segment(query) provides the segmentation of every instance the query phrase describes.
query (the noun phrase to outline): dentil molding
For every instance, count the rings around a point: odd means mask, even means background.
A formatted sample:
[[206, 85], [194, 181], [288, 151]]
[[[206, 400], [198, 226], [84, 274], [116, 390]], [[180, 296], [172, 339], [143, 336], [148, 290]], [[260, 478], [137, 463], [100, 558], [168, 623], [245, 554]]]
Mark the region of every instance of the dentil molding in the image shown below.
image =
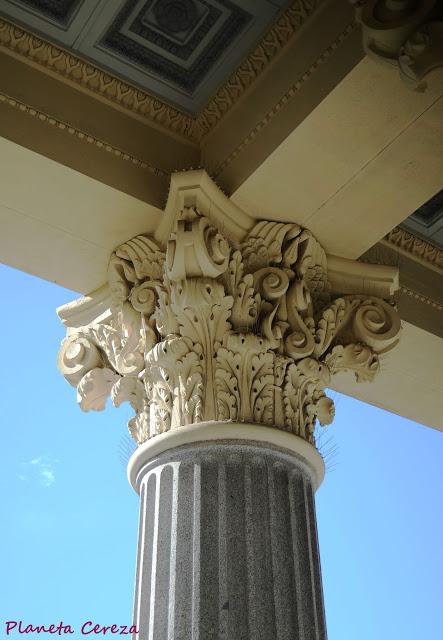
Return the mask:
[[440, 0], [350, 0], [356, 6], [356, 16], [362, 27], [363, 45], [366, 53], [377, 60], [396, 66], [403, 80], [411, 87], [423, 90], [426, 86], [427, 77], [430, 72], [443, 66], [443, 10]]
[[258, 221], [232, 203], [201, 170], [173, 175], [164, 222], [153, 237], [141, 234], [118, 247], [110, 258], [107, 283], [101, 290], [57, 310], [68, 331], [59, 354], [59, 368], [69, 383], [76, 387], [78, 402], [83, 410], [102, 410], [109, 395], [115, 407], [128, 400], [136, 412], [128, 427], [138, 445], [157, 435], [189, 424], [226, 421], [270, 425], [295, 434], [312, 443], [315, 424], [327, 425], [334, 419], [333, 401], [324, 394], [334, 374], [346, 370], [354, 372], [358, 381], [371, 381], [379, 370], [379, 356], [397, 343], [401, 323], [391, 300], [398, 286], [398, 269], [346, 260], [327, 254], [310, 231], [292, 222]]

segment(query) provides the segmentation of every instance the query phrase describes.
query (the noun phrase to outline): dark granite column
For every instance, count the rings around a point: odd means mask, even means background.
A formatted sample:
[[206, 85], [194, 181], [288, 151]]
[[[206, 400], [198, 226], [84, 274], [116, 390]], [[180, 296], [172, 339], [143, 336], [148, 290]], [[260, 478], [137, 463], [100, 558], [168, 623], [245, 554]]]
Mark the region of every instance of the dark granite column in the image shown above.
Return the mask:
[[313, 489], [313, 474], [309, 464], [302, 456], [264, 444], [227, 440], [186, 445], [163, 452], [140, 468], [137, 480], [141, 498], [138, 556], [135, 595], [134, 622], [139, 628], [139, 640], [324, 640], [326, 635]]

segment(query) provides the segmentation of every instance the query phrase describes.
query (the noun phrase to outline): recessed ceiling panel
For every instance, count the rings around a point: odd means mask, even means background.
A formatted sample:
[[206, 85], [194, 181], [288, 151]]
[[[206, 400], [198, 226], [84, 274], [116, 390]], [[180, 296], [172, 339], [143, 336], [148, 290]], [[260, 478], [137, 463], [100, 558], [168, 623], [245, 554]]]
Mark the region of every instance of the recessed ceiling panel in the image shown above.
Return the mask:
[[435, 245], [443, 249], [443, 190], [441, 190], [409, 216], [402, 224], [403, 227]]
[[0, 15], [16, 23], [24, 26], [48, 39], [58, 43], [67, 48], [72, 48], [79, 35], [103, 0], [0, 0]]
[[37, 13], [41, 13], [60, 25], [67, 25], [75, 11], [82, 3], [81, 0], [22, 0], [22, 4], [36, 10]]
[[16, 21], [88, 59], [130, 83], [138, 85], [148, 92], [191, 113], [197, 113], [253, 48], [266, 30], [275, 20], [284, 6], [289, 3], [283, 0], [161, 0], [2, 0], [0, 12], [4, 17]]

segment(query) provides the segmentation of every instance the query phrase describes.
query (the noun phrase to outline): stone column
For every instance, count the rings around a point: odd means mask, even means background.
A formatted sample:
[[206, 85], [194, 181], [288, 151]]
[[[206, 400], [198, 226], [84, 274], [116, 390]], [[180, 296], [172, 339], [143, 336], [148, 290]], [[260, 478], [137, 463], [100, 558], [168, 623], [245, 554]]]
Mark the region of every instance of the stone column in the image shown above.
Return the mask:
[[116, 407], [128, 400], [136, 413], [127, 425], [139, 448], [130, 462], [131, 484], [142, 493], [141, 523], [135, 612], [142, 640], [181, 639], [185, 640], [282, 638], [322, 639], [325, 632], [313, 497], [322, 475], [322, 462], [315, 448], [315, 427], [333, 422], [334, 404], [324, 393], [334, 374], [351, 370], [359, 381], [371, 381], [379, 369], [379, 361], [396, 343], [401, 325], [392, 300], [399, 280], [396, 269], [359, 263], [328, 255], [312, 234], [293, 222], [257, 221], [229, 201], [202, 171], [173, 176], [164, 223], [153, 238], [142, 234], [118, 247], [109, 260], [108, 283], [100, 290], [58, 311], [69, 332], [59, 353], [59, 368], [76, 390], [81, 409], [102, 409], [109, 395]]
[[171, 432], [141, 446], [130, 461], [129, 478], [141, 497], [139, 540], [135, 593], [134, 622], [143, 640], [295, 640], [324, 640], [326, 636], [314, 502], [314, 491], [323, 477], [323, 460], [312, 445], [290, 434], [267, 427], [232, 423], [208, 423]]

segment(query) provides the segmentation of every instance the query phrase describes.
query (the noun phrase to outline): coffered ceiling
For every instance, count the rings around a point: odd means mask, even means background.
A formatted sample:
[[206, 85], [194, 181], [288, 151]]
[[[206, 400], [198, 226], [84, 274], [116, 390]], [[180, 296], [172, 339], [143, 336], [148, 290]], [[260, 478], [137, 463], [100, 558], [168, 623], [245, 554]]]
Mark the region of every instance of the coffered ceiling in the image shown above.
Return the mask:
[[443, 249], [443, 190], [441, 190], [421, 206], [404, 221], [402, 226], [411, 232], [439, 247]]
[[1, 0], [1, 14], [78, 54], [123, 79], [192, 114], [197, 113], [256, 44], [265, 31], [289, 2], [284, 0], [162, 0]]

